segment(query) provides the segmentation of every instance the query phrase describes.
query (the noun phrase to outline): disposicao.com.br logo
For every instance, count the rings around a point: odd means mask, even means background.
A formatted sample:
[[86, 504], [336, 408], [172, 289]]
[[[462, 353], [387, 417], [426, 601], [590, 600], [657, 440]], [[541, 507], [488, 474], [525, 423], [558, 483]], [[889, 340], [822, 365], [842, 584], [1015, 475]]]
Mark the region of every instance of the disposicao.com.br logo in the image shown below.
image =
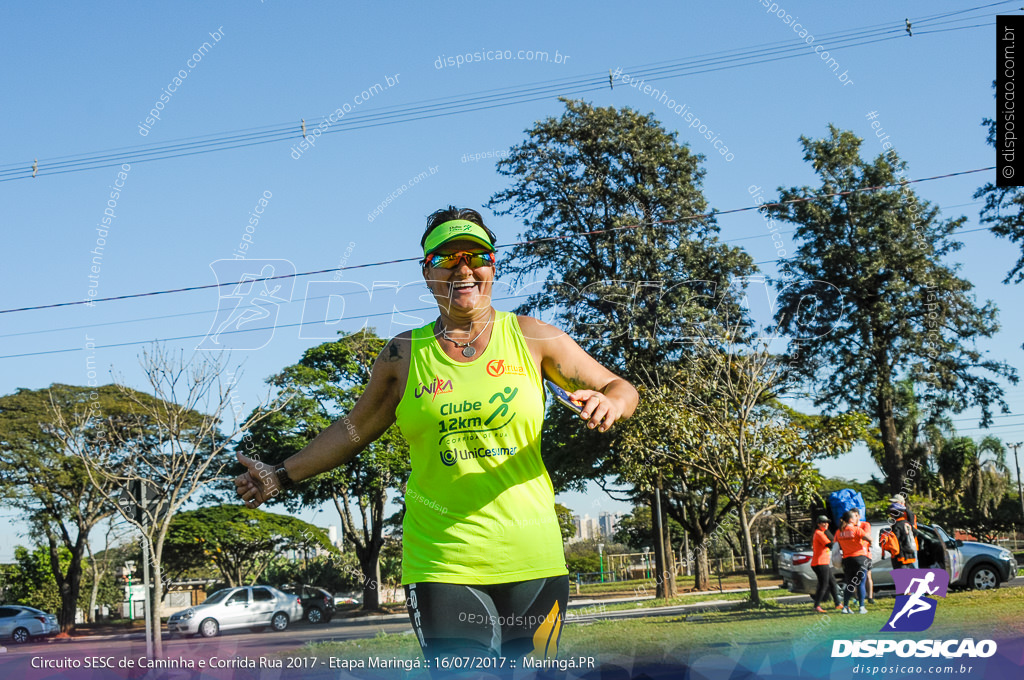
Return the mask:
[[[897, 594], [892, 614], [880, 632], [919, 632], [928, 629], [934, 622], [938, 601], [928, 596], [946, 597], [949, 575], [944, 569], [902, 569], [891, 571]], [[933, 639], [911, 640], [876, 639], [844, 640], [834, 640], [831, 657], [880, 657], [890, 652], [900, 657], [959, 657], [986, 658], [995, 654], [997, 646], [994, 640], [983, 640], [976, 643], [972, 638], [963, 639], [937, 640]]]

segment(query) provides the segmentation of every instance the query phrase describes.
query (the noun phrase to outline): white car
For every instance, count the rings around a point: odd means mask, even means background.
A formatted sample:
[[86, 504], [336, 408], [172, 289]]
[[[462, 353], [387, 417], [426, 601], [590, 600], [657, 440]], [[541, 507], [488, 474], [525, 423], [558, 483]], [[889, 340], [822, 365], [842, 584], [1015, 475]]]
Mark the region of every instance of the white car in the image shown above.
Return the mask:
[[291, 621], [303, 619], [303, 610], [299, 596], [289, 595], [269, 586], [244, 586], [218, 590], [199, 605], [176, 613], [169, 618], [167, 626], [169, 632], [190, 635], [198, 634], [207, 637], [216, 636], [222, 630], [248, 628], [255, 632], [260, 632], [269, 626], [273, 631], [284, 631]]
[[17, 644], [29, 642], [32, 638], [56, 635], [60, 630], [58, 622], [55, 616], [32, 607], [17, 605], [0, 605], [0, 639], [10, 639]]

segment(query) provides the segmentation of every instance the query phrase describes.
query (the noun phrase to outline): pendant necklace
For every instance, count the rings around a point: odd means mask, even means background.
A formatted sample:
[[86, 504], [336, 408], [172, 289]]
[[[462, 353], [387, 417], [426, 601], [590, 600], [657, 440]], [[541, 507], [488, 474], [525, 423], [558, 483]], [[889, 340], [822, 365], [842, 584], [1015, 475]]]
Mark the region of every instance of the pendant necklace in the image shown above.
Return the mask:
[[474, 356], [477, 351], [472, 345], [475, 342], [482, 336], [483, 332], [487, 329], [491, 322], [489, 318], [489, 320], [475, 338], [466, 343], [461, 343], [457, 341], [449, 336], [446, 329], [442, 326], [441, 331], [442, 337], [452, 343], [457, 347], [463, 348], [461, 352], [463, 356], [469, 358]]

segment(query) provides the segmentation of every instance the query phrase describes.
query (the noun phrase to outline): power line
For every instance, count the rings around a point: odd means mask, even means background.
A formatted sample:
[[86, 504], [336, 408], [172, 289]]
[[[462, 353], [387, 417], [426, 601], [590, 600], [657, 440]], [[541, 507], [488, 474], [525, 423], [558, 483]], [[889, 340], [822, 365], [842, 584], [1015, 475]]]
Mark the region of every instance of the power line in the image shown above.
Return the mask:
[[[885, 185], [874, 186], [792, 199], [776, 203], [767, 203], [739, 208], [692, 215], [672, 220], [660, 220], [594, 230], [566, 235], [546, 237], [530, 240], [497, 245], [498, 248], [554, 241], [612, 232], [632, 230], [644, 227], [665, 226], [693, 220], [772, 207], [813, 201], [832, 197], [843, 196], [947, 178], [992, 170], [995, 166], [965, 171], [961, 171]], [[75, 301], [0, 310], [1, 314], [83, 305], [92, 306], [97, 303], [233, 286], [237, 286], [239, 282], [233, 282], [199, 285], [165, 290]], [[253, 283], [264, 281], [293, 278], [421, 260], [419, 256], [392, 260], [288, 274], [256, 278], [246, 281]]]
[[[201, 334], [164, 338], [130, 341], [100, 345], [96, 345], [89, 349], [103, 349], [145, 344], [153, 342], [169, 342], [185, 340], [202, 339], [208, 337], [209, 332]], [[55, 350], [49, 350], [1, 356], [0, 359], [21, 358], [25, 357], [65, 353], [79, 351], [84, 351], [84, 347], [75, 347]], [[435, 306], [375, 313], [351, 317], [351, 320], [359, 320], [390, 315], [432, 310], [436, 309], [436, 305]], [[219, 335], [229, 335], [303, 326], [303, 321], [298, 323], [282, 324], [241, 330], [225, 331]], [[525, 298], [527, 294], [494, 299], [497, 301], [501, 301]]]
[[[1019, 418], [1024, 417], [1024, 414], [1002, 414], [998, 415], [992, 416], [993, 419], [998, 418]], [[952, 419], [952, 422], [957, 422], [976, 421], [981, 418], [971, 418], [966, 418]], [[1022, 422], [1021, 425], [1024, 425]]]
[[[498, 246], [503, 247], [574, 238], [580, 236], [634, 229], [644, 226], [663, 226], [707, 216], [729, 214], [787, 204], [811, 201], [826, 198], [882, 189], [889, 187], [917, 182], [921, 182], [986, 171], [994, 168], [990, 167], [912, 180], [896, 184], [870, 187], [800, 198], [778, 203], [770, 203], [685, 217], [678, 220], [667, 220], [616, 227], [556, 237], [548, 237]], [[358, 268], [366, 268], [379, 265], [420, 259], [418, 258], [407, 258], [399, 260], [360, 265], [254, 279], [252, 282], [295, 277]], [[235, 286], [237, 282], [214, 284], [108, 298], [102, 300], [115, 300], [169, 293], [219, 287], [230, 285]], [[177, 341], [207, 337], [208, 333], [203, 334], [99, 345], [94, 349], [119, 347], [142, 344], [155, 341]], [[0, 359], [6, 359], [81, 351], [83, 346], [56, 350], [49, 350], [1, 356]], [[244, 330], [224, 331], [229, 334], [301, 326], [302, 322], [295, 324], [286, 324]], [[352, 319], [363, 319], [397, 313], [404, 314], [433, 308], [428, 307], [379, 313], [356, 317]], [[14, 310], [0, 310], [0, 313], [36, 309], [42, 309], [80, 303], [58, 303], [60, 304]], [[512, 296], [498, 300], [517, 299], [525, 296]]]
[[[27, 331], [0, 334], [0, 339], [33, 335], [38, 335], [85, 329], [98, 328], [169, 319], [203, 315], [217, 312], [218, 308], [202, 310], [135, 318], [104, 322], [80, 324], [71, 326], [51, 327]], [[332, 296], [343, 297], [361, 292], [355, 291], [349, 293], [335, 293], [320, 296], [299, 298], [293, 299], [281, 305], [287, 305], [311, 301], [326, 299]], [[771, 238], [772, 234], [765, 233], [749, 236], [722, 240], [723, 243], [730, 244], [750, 240]], [[982, 204], [982, 200], [971, 203], [957, 204], [949, 206], [941, 206], [939, 210], [949, 210], [954, 208]], [[988, 227], [954, 232], [957, 235], [983, 231], [990, 231]], [[787, 230], [774, 232], [778, 234], [793, 234], [797, 230]], [[754, 264], [768, 264], [779, 260], [762, 261]]]
[[[90, 170], [124, 164], [162, 160], [303, 138], [298, 123], [290, 122], [146, 145], [55, 158], [38, 164], [26, 162], [0, 167], [0, 182]], [[576, 95], [603, 89], [608, 85], [608, 74], [601, 73], [539, 82], [535, 84], [488, 90], [450, 98], [436, 98], [414, 103], [360, 111], [338, 121], [322, 131], [323, 135], [478, 111], [547, 99], [553, 96]], [[802, 39], [794, 39], [748, 48], [713, 53], [668, 63], [663, 62], [633, 67], [628, 75], [654, 82], [815, 54]], [[829, 51], [903, 38], [904, 26], [888, 23], [822, 35], [818, 43], [831, 40]], [[1003, 2], [913, 20], [915, 25], [942, 24], [938, 19], [1009, 3]], [[314, 128], [328, 119], [322, 116], [309, 118], [309, 127]], [[942, 30], [964, 30], [990, 24], [978, 24]], [[979, 17], [964, 17], [951, 22], [971, 21]]]

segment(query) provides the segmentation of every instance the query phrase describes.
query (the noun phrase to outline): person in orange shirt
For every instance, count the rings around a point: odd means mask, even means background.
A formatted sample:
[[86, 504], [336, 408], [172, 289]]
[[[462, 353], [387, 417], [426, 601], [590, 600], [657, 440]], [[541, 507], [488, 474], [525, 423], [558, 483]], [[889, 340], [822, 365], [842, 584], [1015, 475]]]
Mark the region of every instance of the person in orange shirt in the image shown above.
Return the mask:
[[866, 548], [872, 544], [869, 534], [865, 533], [858, 525], [858, 512], [849, 510], [843, 514], [840, 529], [836, 535], [843, 558], [842, 563], [844, 572], [845, 586], [842, 612], [847, 614], [852, 612], [849, 608], [849, 602], [856, 591], [859, 597], [860, 613], [864, 614], [868, 612], [865, 606], [865, 589], [866, 571], [869, 561]]
[[[870, 546], [870, 542], [864, 542], [868, 562], [866, 569], [866, 591], [868, 603], [874, 604], [874, 587], [871, 568], [872, 568]], [[859, 527], [870, 536], [872, 528], [870, 523], [864, 520], [861, 516], [859, 509], [852, 509], [857, 515], [857, 522]]]
[[831, 566], [831, 546], [833, 539], [827, 530], [829, 523], [828, 518], [823, 515], [818, 517], [818, 527], [814, 534], [812, 541], [812, 554], [811, 567], [818, 580], [818, 586], [813, 598], [815, 610], [821, 613], [827, 611], [820, 606], [830, 594], [837, 609], [841, 607], [837, 593], [838, 587]]

